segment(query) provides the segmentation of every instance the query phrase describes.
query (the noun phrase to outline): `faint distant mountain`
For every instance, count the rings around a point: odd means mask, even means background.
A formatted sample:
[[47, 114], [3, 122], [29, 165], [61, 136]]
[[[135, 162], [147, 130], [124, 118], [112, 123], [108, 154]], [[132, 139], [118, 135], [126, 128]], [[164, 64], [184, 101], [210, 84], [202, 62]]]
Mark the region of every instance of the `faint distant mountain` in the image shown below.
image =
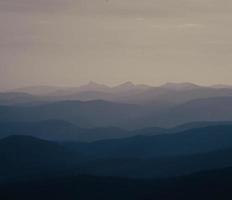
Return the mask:
[[[142, 94], [135, 96], [133, 96], [133, 98], [139, 100], [140, 102], [152, 104], [161, 103], [167, 103], [172, 105], [176, 105], [180, 104], [185, 103], [192, 100], [209, 98], [214, 97], [219, 97], [232, 96], [232, 89], [225, 88], [219, 89], [203, 87], [199, 87], [199, 88], [188, 90], [177, 90], [179, 91], [169, 89], [159, 88], [155, 88], [147, 91]], [[130, 102], [133, 99], [129, 99]]]
[[170, 129], [168, 129], [169, 133], [172, 133], [185, 131], [190, 129], [203, 128], [213, 126], [219, 126], [228, 125], [232, 125], [232, 121], [193, 121], [195, 122], [191, 122], [179, 125], [179, 126], [174, 127]]
[[[16, 91], [23, 92], [35, 95], [47, 96], [51, 97], [53, 96], [57, 98], [62, 96], [62, 99], [70, 100], [69, 98], [77, 99], [75, 100], [80, 100], [82, 99], [78, 99], [80, 95], [81, 97], [79, 98], [93, 100], [97, 100], [94, 94], [98, 93], [107, 94], [107, 93], [110, 95], [115, 94], [109, 98], [105, 98], [104, 94], [103, 96], [98, 95], [97, 98], [103, 100], [113, 100], [118, 98], [122, 95], [125, 95], [126, 92], [130, 92], [126, 95], [130, 95], [131, 92], [135, 93], [135, 92], [139, 92], [152, 88], [152, 86], [144, 85], [136, 85], [131, 82], [127, 82], [113, 87], [108, 86], [91, 81], [87, 84], [76, 87], [64, 87], [42, 86], [36, 86], [20, 88], [11, 91]], [[84, 94], [88, 95], [87, 96], [91, 94], [92, 98], [85, 97]]]
[[115, 99], [115, 95], [109, 92], [93, 91], [85, 91], [81, 92], [78, 92], [74, 94], [67, 96], [65, 96], [61, 99], [68, 100], [78, 100], [83, 101], [100, 100], [104, 100], [113, 101]]
[[80, 136], [83, 132], [85, 130], [83, 130], [77, 126], [68, 122], [59, 120], [46, 120], [48, 121], [28, 122], [0, 122], [0, 138], [2, 138], [13, 135], [25, 135], [32, 136], [43, 139], [56, 140], [78, 140]]
[[162, 87], [163, 86], [159, 87], [156, 87], [150, 88], [146, 90], [140, 91], [139, 93], [131, 94], [121, 97], [121, 101], [124, 102], [128, 102], [142, 104], [171, 104], [173, 105], [183, 103], [194, 99], [205, 98], [221, 96], [225, 96], [232, 95], [232, 90], [230, 89], [218, 89], [203, 87], [198, 86], [198, 87], [187, 89], [181, 88], [183, 89], [177, 89]]
[[[185, 94], [180, 99], [169, 96], [169, 98], [165, 100], [146, 105], [140, 105], [120, 103], [116, 103], [99, 100], [82, 102], [84, 101], [65, 101], [46, 103], [40, 105], [20, 106], [0, 106], [0, 121], [11, 122], [20, 122], [52, 120], [63, 120], [74, 124], [82, 128], [99, 127], [116, 127], [134, 129], [139, 129], [149, 127], [171, 127], [191, 122], [202, 121], [232, 121], [232, 96], [216, 97], [188, 101], [189, 95], [185, 96], [186, 92], [181, 94]], [[164, 102], [166, 100], [170, 100], [170, 102]], [[223, 95], [224, 90], [223, 88], [222, 93]]]
[[90, 81], [88, 84], [77, 87], [58, 87], [44, 86], [32, 87], [17, 89], [20, 91], [31, 94], [35, 94], [46, 100], [53, 101], [76, 100], [87, 101], [98, 100], [111, 101], [120, 103], [139, 104], [151, 104], [156, 105], [157, 108], [166, 107], [187, 102], [195, 99], [204, 98], [216, 97], [221, 96], [227, 96], [232, 95], [232, 88], [224, 87], [207, 87], [199, 86], [195, 84], [191, 83], [167, 83], [159, 87], [154, 87], [146, 85], [138, 85], [131, 82], [126, 82], [117, 86], [111, 87], [105, 85]]
[[59, 120], [46, 120], [48, 121], [28, 122], [0, 122], [0, 139], [8, 136], [15, 135], [26, 135], [48, 140], [59, 141], [75, 141], [90, 142], [109, 139], [113, 139], [124, 138], [141, 135], [142, 136], [150, 136], [168, 134], [172, 134], [196, 128], [202, 128], [212, 126], [232, 125], [232, 122], [199, 122], [184, 124], [170, 129], [166, 129], [157, 127], [152, 127], [143, 129], [133, 130], [127, 130], [115, 127], [88, 128], [81, 128], [71, 123], [65, 121]]
[[232, 96], [216, 97], [201, 99], [196, 99], [191, 101], [187, 101], [187, 103], [180, 104], [172, 107], [166, 110], [157, 113], [153, 112], [144, 117], [144, 116], [134, 122], [126, 123], [129, 124], [135, 124], [139, 127], [149, 127], [153, 126], [164, 127], [172, 127], [191, 122], [208, 121], [214, 122], [232, 121]]
[[112, 91], [115, 92], [129, 92], [134, 90], [134, 91], [138, 90], [136, 91], [141, 91], [146, 90], [153, 87], [146, 85], [135, 85], [134, 83], [130, 82], [126, 82], [124, 83], [119, 85], [112, 88]]
[[56, 96], [54, 97], [60, 96], [71, 95], [80, 92], [94, 91], [95, 92], [102, 92], [106, 91], [110, 89], [110, 87], [90, 81], [88, 84], [79, 86], [80, 87], [68, 87], [50, 86], [34, 86], [19, 88], [10, 91], [13, 92], [21, 92], [28, 93], [33, 95], [48, 96]]
[[41, 95], [43, 96], [48, 95], [52, 93], [54, 93], [62, 89], [66, 89], [65, 88], [53, 86], [28, 86], [30, 87], [26, 87], [18, 88], [11, 91], [17, 92], [21, 92], [28, 93], [34, 95]]
[[91, 81], [88, 83], [88, 84], [80, 86], [78, 89], [80, 91], [99, 91], [104, 92], [109, 90], [111, 88], [103, 84], [99, 84], [95, 82]]
[[15, 92], [6, 92], [4, 93], [0, 93], [0, 105], [6, 105], [23, 104], [30, 104], [42, 102], [44, 101], [44, 99], [40, 97], [25, 93]]
[[77, 101], [66, 101], [50, 103], [44, 104], [42, 105], [26, 107], [22, 106], [0, 106], [0, 121], [13, 122], [31, 121], [56, 120], [62, 120], [70, 122], [75, 124], [81, 127], [99, 127], [116, 126], [120, 123], [137, 116], [142, 114], [143, 108], [136, 105], [107, 102], [98, 100], [100, 101], [89, 101], [85, 102]]
[[160, 86], [162, 88], [170, 89], [175, 90], [190, 90], [199, 88], [202, 87], [195, 84], [186, 82], [184, 83], [172, 83], [170, 82], [165, 84]]
[[232, 86], [232, 85], [219, 84], [211, 86], [213, 88], [219, 88], [217, 89], [224, 88], [230, 88], [231, 90]]
[[[66, 88], [61, 89], [56, 92], [50, 94], [50, 96], [63, 97], [61, 98], [69, 100], [69, 97], [73, 97], [72, 98], [76, 96], [76, 100], [82, 100], [78, 98], [79, 93], [87, 93], [91, 92], [96, 93], [100, 92], [101, 93], [105, 93], [110, 91], [110, 87], [107, 86], [103, 84], [99, 84], [95, 82], [91, 81], [87, 84], [86, 84], [76, 87], [71, 87], [64, 89]], [[92, 100], [98, 100], [96, 99], [89, 99]], [[101, 98], [99, 98], [102, 100], [105, 100]], [[84, 98], [84, 95], [81, 96]]]
[[[48, 121], [30, 122], [0, 122], [0, 138], [2, 138], [13, 135], [26, 135], [35, 137], [43, 139], [59, 141], [93, 141], [105, 139], [122, 138], [133, 136], [137, 134], [146, 134], [147, 132], [141, 130], [140, 132], [132, 132], [128, 131], [115, 127], [97, 128], [87, 129], [81, 128], [71, 123], [65, 121], [57, 120], [46, 120]], [[153, 129], [153, 135], [155, 132]]]
[[91, 82], [90, 84], [77, 88], [71, 92], [71, 90], [69, 91], [70, 95], [65, 95], [63, 96], [63, 100], [79, 100], [84, 101], [97, 100], [101, 100], [119, 102], [123, 103], [128, 101], [126, 101], [122, 100], [128, 96], [131, 96], [135, 94], [138, 94], [142, 92], [147, 90], [152, 87], [144, 85], [136, 85], [130, 82], [127, 82], [123, 84], [113, 87], [107, 87], [107, 86]]
[[145, 90], [151, 88], [151, 86], [145, 85], [135, 85], [134, 83], [130, 82], [126, 82], [122, 84], [112, 87], [104, 85], [105, 84], [101, 84], [91, 81], [88, 84], [84, 85], [74, 88], [73, 87], [70, 91], [80, 92], [93, 92], [116, 93], [121, 93], [133, 90]]
[[193, 100], [184, 104], [178, 106], [166, 113], [166, 117], [164, 117], [162, 124], [172, 125], [181, 124], [188, 122], [201, 121], [231, 121], [232, 119], [232, 96], [227, 96], [229, 97], [216, 97], [212, 98], [202, 99]]
[[163, 105], [166, 107], [170, 105], [174, 105], [184, 103], [195, 99], [206, 98], [214, 97], [227, 96], [232, 96], [232, 89], [228, 88], [218, 88], [220, 89], [214, 88], [197, 86], [197, 85], [189, 83], [185, 83], [181, 84], [167, 84], [160, 87], [152, 87], [145, 90], [140, 90], [139, 92], [135, 93], [128, 93], [128, 95], [121, 96], [116, 100], [118, 101], [130, 103], [143, 104], [150, 104], [157, 105], [159, 107]]
[[[151, 104], [157, 108], [171, 106], [184, 103], [195, 99], [206, 98], [225, 96], [232, 96], [232, 89], [228, 88], [222, 88], [216, 89], [218, 88], [204, 87], [200, 86], [190, 83], [169, 83], [165, 85], [158, 87], [153, 87], [137, 85], [133, 86], [133, 83], [127, 83], [125, 89], [126, 92], [121, 92], [114, 96], [113, 95], [112, 101], [120, 102], [124, 103], [145, 104]], [[127, 89], [130, 88], [130, 90]]]
[[117, 91], [118, 92], [122, 92], [130, 90], [135, 88], [136, 86], [131, 82], [126, 82], [124, 83], [114, 87], [113, 90]]

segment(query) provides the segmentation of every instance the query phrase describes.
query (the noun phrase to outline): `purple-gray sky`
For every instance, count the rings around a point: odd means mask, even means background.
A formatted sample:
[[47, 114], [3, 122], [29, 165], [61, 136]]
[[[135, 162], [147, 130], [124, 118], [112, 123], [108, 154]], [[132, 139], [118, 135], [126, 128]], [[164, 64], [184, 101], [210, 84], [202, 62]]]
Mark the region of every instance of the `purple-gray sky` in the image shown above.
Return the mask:
[[206, 85], [218, 83], [232, 84], [232, 0], [226, 0], [0, 0], [0, 89], [19, 87], [29, 85], [79, 85], [90, 80], [108, 84], [116, 84], [126, 81], [156, 85], [169, 81], [176, 82], [188, 81]]

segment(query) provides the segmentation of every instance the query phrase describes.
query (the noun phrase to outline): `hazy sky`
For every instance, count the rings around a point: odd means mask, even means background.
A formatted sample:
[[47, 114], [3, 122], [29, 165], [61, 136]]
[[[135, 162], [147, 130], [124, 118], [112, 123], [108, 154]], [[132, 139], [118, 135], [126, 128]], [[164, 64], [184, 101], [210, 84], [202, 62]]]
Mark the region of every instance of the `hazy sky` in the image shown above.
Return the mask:
[[18, 87], [29, 85], [78, 85], [91, 80], [108, 84], [117, 84], [128, 80], [137, 83], [145, 83], [155, 85], [161, 84], [168, 81], [177, 82], [187, 81], [202, 84], [208, 84], [221, 83], [232, 84], [232, 0], [226, 0], [0, 0], [0, 89]]

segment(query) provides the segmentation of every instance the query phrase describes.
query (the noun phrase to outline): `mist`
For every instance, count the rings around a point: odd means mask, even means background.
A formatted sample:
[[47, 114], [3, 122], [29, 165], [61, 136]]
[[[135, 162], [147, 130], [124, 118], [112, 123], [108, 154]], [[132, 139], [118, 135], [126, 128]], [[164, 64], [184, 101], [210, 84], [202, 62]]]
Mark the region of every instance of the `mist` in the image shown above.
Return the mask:
[[97, 0], [93, 1], [89, 0], [44, 0], [40, 1], [30, 0], [0, 0], [0, 22], [1, 26], [0, 41], [0, 89], [7, 89], [31, 85], [49, 85], [76, 86], [87, 82], [91, 80], [110, 85], [115, 85], [129, 80], [133, 82], [154, 85], [159, 85], [168, 81], [175, 82], [194, 82], [198, 84], [232, 84], [231, 77], [232, 30], [231, 26], [232, 14], [232, 2], [224, 0], [220, 1], [212, 0], [171, 0]]

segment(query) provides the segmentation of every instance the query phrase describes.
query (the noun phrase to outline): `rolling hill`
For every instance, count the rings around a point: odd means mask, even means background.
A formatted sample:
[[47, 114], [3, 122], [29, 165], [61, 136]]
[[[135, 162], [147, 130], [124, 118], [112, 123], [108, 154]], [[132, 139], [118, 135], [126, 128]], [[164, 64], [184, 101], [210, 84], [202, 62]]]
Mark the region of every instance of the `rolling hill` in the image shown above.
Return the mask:
[[165, 134], [150, 136], [138, 136], [127, 138], [109, 140], [105, 140], [88, 143], [84, 143], [81, 145], [69, 144], [74, 149], [93, 158], [98, 158], [102, 159], [109, 158], [145, 158], [147, 159], [164, 156], [178, 156], [191, 155], [199, 153], [205, 153], [231, 147], [232, 145], [232, 125], [217, 125], [213, 126], [199, 128], [195, 128], [176, 133], [169, 134]]
[[0, 140], [0, 160], [1, 164], [0, 169], [0, 181], [12, 180], [23, 179], [39, 176], [45, 173], [52, 173], [58, 171], [70, 170], [74, 167], [78, 160], [78, 154], [74, 154], [62, 145], [52, 142], [36, 138], [29, 136], [23, 136], [10, 136]]

